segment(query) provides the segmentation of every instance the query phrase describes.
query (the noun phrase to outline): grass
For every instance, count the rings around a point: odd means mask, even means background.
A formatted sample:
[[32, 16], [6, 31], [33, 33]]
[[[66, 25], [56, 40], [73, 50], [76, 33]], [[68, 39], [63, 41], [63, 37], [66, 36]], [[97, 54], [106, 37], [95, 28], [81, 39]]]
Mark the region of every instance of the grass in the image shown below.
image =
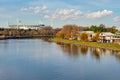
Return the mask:
[[96, 47], [109, 49], [116, 50], [120, 50], [120, 45], [116, 44], [111, 44], [105, 43], [91, 42], [87, 42], [75, 40], [67, 40], [59, 38], [53, 38], [50, 40], [57, 42], [70, 43], [70, 44], [83, 45], [92, 47]]

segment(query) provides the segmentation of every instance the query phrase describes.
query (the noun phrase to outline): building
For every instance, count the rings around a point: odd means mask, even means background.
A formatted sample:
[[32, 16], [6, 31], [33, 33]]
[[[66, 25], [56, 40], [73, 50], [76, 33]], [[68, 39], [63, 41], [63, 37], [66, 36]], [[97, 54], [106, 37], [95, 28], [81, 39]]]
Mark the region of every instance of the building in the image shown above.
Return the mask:
[[114, 35], [113, 33], [109, 32], [101, 32], [99, 35], [99, 40], [100, 38], [99, 42], [106, 43], [112, 43], [112, 39]]
[[83, 33], [86, 33], [88, 36], [88, 41], [92, 41], [93, 36], [95, 36], [95, 33], [92, 31], [79, 31], [78, 34], [78, 38], [76, 39], [80, 40], [80, 39], [79, 35]]
[[120, 44], [120, 31], [119, 31], [114, 34], [110, 32], [104, 32], [100, 33], [99, 38], [100, 40], [99, 41], [103, 43], [107, 43]]
[[44, 27], [49, 27], [51, 26], [47, 26], [43, 24], [39, 24], [41, 25], [9, 25], [10, 28], [15, 29], [25, 29], [23, 30], [33, 29], [38, 30]]
[[112, 43], [116, 44], [120, 44], [120, 31], [119, 31], [115, 33], [112, 38]]

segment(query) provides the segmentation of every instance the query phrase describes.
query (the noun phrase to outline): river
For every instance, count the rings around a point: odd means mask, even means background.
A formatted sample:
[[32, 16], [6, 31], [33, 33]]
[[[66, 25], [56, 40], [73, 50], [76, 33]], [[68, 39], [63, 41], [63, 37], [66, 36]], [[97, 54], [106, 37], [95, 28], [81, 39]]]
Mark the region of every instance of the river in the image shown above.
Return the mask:
[[11, 40], [0, 40], [0, 80], [120, 80], [120, 53], [119, 51], [115, 51], [97, 48], [94, 48], [83, 46], [68, 44], [58, 43], [45, 41], [40, 39], [15, 39]]

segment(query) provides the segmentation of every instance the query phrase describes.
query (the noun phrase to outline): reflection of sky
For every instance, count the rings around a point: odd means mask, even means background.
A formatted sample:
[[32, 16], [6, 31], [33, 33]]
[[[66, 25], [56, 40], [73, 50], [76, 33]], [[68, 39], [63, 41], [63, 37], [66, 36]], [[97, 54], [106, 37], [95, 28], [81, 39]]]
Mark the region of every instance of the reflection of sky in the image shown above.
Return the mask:
[[[107, 79], [111, 80], [115, 79], [115, 80], [120, 78], [119, 76], [120, 72], [119, 66], [120, 68], [120, 64], [115, 58], [115, 56], [109, 55], [101, 58], [99, 62], [93, 57], [90, 57], [94, 55], [95, 54], [92, 55], [89, 53], [90, 51], [89, 47], [87, 53], [83, 55], [79, 53], [81, 52], [80, 46], [75, 47], [73, 46], [69, 48], [72, 48], [72, 52], [71, 54], [75, 53], [74, 52], [79, 54], [78, 57], [73, 57], [77, 59], [72, 59], [74, 58], [69, 56], [73, 56], [75, 55], [65, 55], [69, 53], [67, 51], [69, 47], [67, 44], [67, 49], [66, 51], [65, 48], [65, 46], [60, 47], [54, 43], [51, 43], [47, 42], [37, 39], [33, 40], [31, 39], [29, 40], [6, 40], [5, 44], [4, 41], [0, 41], [0, 80], [81, 80], [79, 79], [86, 80], [100, 80]], [[63, 47], [64, 47], [64, 49], [62, 49]], [[86, 49], [87, 48], [83, 49], [86, 50]]]

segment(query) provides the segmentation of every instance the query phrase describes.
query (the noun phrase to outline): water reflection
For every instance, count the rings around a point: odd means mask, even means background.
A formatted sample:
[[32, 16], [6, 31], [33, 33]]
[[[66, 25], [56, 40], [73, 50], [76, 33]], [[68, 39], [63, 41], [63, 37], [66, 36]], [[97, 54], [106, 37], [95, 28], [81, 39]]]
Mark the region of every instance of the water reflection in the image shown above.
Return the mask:
[[92, 56], [96, 59], [99, 60], [101, 56], [100, 49], [98, 48], [90, 48], [91, 56]]
[[[120, 68], [119, 70], [120, 64], [120, 52], [111, 50], [97, 48], [93, 48], [85, 46], [76, 45], [70, 44], [56, 43], [58, 44], [52, 42], [52, 43], [45, 40], [45, 41], [38, 39], [25, 39], [21, 40], [14, 40], [0, 41], [0, 80], [106, 80], [116, 80], [120, 79], [119, 73], [120, 75]], [[99, 62], [97, 61], [98, 59], [99, 61]]]
[[84, 46], [69, 44], [68, 44], [57, 42], [56, 44], [60, 46], [62, 50], [62, 51], [66, 52], [64, 53], [72, 57], [80, 57], [80, 55], [86, 56], [86, 55], [90, 54], [90, 56], [97, 60], [99, 60], [103, 57], [108, 56], [113, 56], [118, 60], [120, 61], [120, 51], [111, 50], [109, 49], [97, 48]]
[[88, 49], [88, 47], [86, 46], [79, 46], [81, 54], [83, 55], [87, 55]]
[[57, 42], [58, 46], [59, 44], [61, 48], [66, 54], [66, 55], [74, 57], [78, 57], [79, 55], [78, 50], [78, 46], [69, 44], [65, 44], [63, 43]]

